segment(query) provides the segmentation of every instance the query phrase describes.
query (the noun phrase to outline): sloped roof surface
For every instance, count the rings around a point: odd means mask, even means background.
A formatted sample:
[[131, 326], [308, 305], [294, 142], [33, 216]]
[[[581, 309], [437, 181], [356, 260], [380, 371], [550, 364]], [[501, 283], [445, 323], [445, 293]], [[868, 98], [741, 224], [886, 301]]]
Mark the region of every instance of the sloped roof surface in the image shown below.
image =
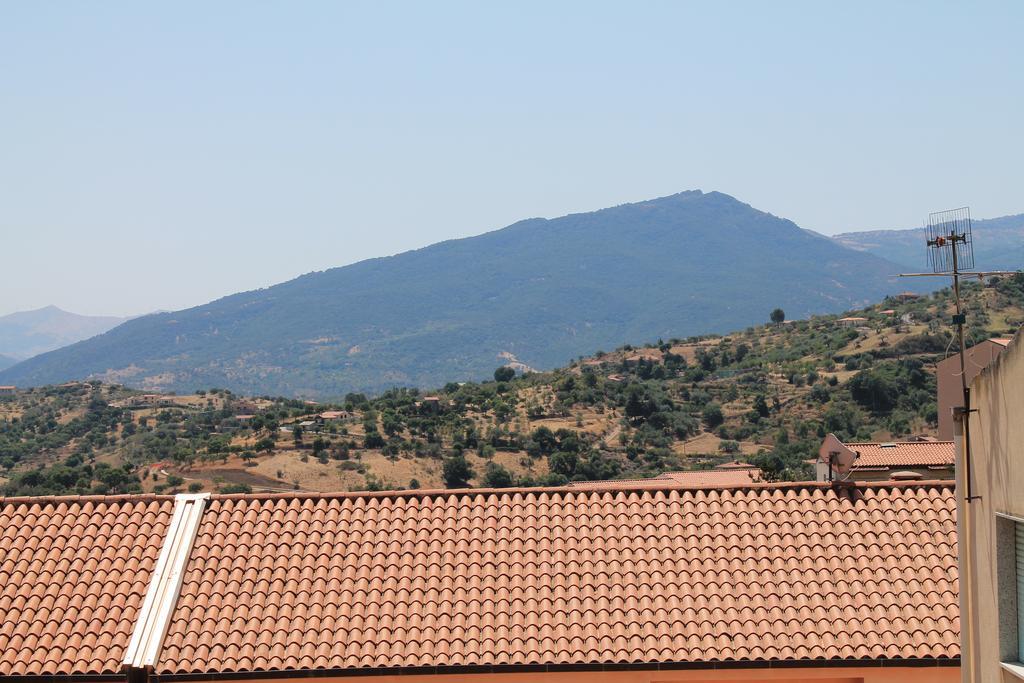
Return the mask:
[[938, 658], [959, 657], [955, 501], [951, 484], [915, 482], [911, 485], [866, 485], [845, 492], [813, 484], [699, 491], [682, 488], [615, 490], [549, 489], [405, 494], [214, 496], [204, 514], [156, 673], [479, 665], [746, 660]]
[[761, 470], [757, 468], [733, 468], [720, 470], [701, 470], [665, 473], [658, 478], [698, 488], [718, 486], [741, 486], [761, 481], [762, 475]]
[[644, 479], [582, 481], [569, 483], [570, 487], [576, 489], [587, 489], [610, 490], [626, 488], [664, 488], [669, 485], [692, 488], [705, 488], [723, 486], [733, 487], [747, 485], [761, 481], [762, 473], [760, 469], [748, 465], [742, 468], [732, 466], [727, 469], [678, 471], [664, 473], [656, 477]]
[[953, 441], [923, 441], [921, 442], [895, 442], [890, 444], [872, 443], [849, 443], [845, 444], [849, 449], [859, 452], [860, 456], [853, 465], [853, 469], [876, 467], [949, 466], [953, 466], [955, 458]]
[[172, 497], [138, 497], [90, 498], [0, 499], [0, 675], [43, 675], [116, 673], [119, 669], [173, 509]]
[[719, 470], [738, 469], [757, 469], [754, 465], [737, 460], [727, 462], [715, 466], [715, 469]]

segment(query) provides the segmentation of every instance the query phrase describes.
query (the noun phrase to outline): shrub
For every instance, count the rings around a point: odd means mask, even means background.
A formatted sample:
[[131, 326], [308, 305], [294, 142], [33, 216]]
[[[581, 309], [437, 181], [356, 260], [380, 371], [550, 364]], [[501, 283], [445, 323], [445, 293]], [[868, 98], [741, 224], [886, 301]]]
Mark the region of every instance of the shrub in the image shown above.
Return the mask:
[[513, 486], [515, 482], [513, 476], [506, 468], [499, 464], [492, 461], [487, 463], [483, 481], [483, 486], [491, 488], [505, 488]]
[[447, 488], [462, 488], [467, 487], [470, 479], [476, 474], [464, 455], [460, 452], [444, 460], [442, 471], [443, 478]]
[[705, 406], [702, 412], [702, 417], [709, 429], [713, 429], [721, 425], [724, 421], [724, 415], [719, 404], [712, 402]]

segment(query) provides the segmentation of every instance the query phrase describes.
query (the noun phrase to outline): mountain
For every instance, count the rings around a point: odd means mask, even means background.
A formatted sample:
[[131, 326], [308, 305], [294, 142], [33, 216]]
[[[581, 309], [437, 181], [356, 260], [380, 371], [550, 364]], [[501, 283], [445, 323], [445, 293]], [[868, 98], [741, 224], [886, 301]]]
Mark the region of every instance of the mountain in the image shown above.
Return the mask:
[[12, 366], [19, 362], [19, 359], [9, 356], [0, 354], [0, 370], [2, 370]]
[[243, 393], [313, 397], [338, 396], [353, 390], [374, 392], [393, 386], [428, 386], [489, 376], [497, 365], [512, 362], [539, 369], [552, 368], [582, 354], [628, 342], [724, 331], [764, 321], [777, 305], [791, 317], [843, 310], [913, 287], [930, 288], [934, 283], [896, 281], [897, 265], [871, 254], [858, 252], [717, 192], [689, 191], [667, 197], [550, 220], [535, 218], [475, 237], [444, 242], [410, 252], [310, 274], [269, 288], [237, 294], [192, 309], [134, 319], [103, 335], [26, 361], [0, 373], [0, 382], [34, 386], [90, 376], [148, 389], [181, 391], [217, 386]]
[[[88, 316], [67, 312], [53, 305], [34, 310], [18, 312], [0, 317], [0, 354], [15, 359], [22, 359], [59, 348], [103, 333], [124, 322], [126, 318], [107, 316]], [[4, 367], [4, 360], [0, 357], [0, 368]]]
[[[976, 268], [982, 270], [1016, 270], [1024, 268], [1024, 213], [997, 218], [972, 221], [972, 239], [974, 246]], [[833, 236], [835, 240], [845, 247], [873, 254], [891, 260], [904, 266], [907, 271], [926, 272], [928, 268], [926, 253], [926, 232], [924, 228], [898, 230], [880, 230], [845, 233]]]

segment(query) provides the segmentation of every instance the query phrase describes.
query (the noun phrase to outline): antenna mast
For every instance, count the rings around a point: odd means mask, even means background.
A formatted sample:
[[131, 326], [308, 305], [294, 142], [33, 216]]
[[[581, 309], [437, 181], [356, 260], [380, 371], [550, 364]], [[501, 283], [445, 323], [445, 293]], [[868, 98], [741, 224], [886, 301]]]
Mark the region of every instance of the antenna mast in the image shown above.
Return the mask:
[[964, 332], [966, 320], [960, 293], [960, 276], [978, 277], [979, 281], [990, 275], [1013, 274], [1009, 271], [973, 271], [974, 262], [971, 220], [969, 206], [955, 209], [931, 213], [926, 224], [928, 259], [932, 272], [924, 273], [900, 274], [900, 277], [926, 277], [943, 276], [952, 277], [955, 305], [954, 323], [958, 342], [960, 374], [963, 397], [964, 431], [964, 479], [966, 483], [966, 499], [968, 503], [974, 501], [970, 460], [969, 421], [967, 417], [971, 411], [970, 404], [970, 392], [966, 375], [966, 346]]
[[[966, 317], [963, 311], [960, 293], [960, 268], [974, 268], [971, 222], [969, 207], [960, 208], [929, 214], [927, 233], [928, 260], [934, 274], [951, 274], [953, 283], [955, 311], [953, 318], [958, 341], [960, 374], [965, 418], [965, 453], [969, 453], [969, 441], [967, 433], [967, 415], [970, 411], [970, 397], [966, 374], [966, 347], [964, 333]], [[969, 459], [965, 458], [965, 475], [968, 502], [972, 499], [972, 481]]]

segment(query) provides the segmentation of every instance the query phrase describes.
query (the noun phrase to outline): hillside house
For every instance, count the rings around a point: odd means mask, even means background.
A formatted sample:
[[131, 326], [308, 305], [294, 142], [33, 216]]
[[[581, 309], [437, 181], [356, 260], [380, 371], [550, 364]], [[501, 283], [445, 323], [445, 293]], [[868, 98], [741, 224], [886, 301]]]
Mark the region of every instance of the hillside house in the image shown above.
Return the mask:
[[432, 415], [440, 412], [442, 405], [442, 399], [438, 396], [424, 396], [421, 400], [415, 403], [414, 405], [421, 414], [428, 414]]
[[921, 295], [910, 291], [904, 291], [892, 297], [898, 302], [903, 303], [908, 303], [920, 299]]
[[[859, 482], [882, 481], [893, 479], [952, 480], [954, 476], [955, 451], [953, 441], [912, 441], [873, 443], [866, 442], [844, 443], [831, 433], [826, 436], [819, 450], [815, 465], [817, 482], [825, 482], [849, 479]], [[842, 461], [853, 463], [848, 475], [839, 475], [836, 464]]]
[[955, 494], [950, 482], [833, 486], [811, 483], [687, 489], [667, 480], [653, 489], [637, 486], [332, 494], [152, 495], [0, 499], [0, 675], [26, 683], [96, 681], [342, 680], [360, 683], [670, 683], [689, 681], [952, 682], [960, 679]]
[[139, 409], [146, 408], [167, 407], [173, 405], [175, 397], [156, 394], [136, 394], [125, 398], [110, 402], [110, 406], [120, 408]]
[[[965, 679], [981, 683], [1006, 683], [1024, 680], [1024, 494], [1024, 355], [1022, 335], [1019, 331], [1012, 343], [1008, 344], [972, 381], [968, 434], [970, 449], [967, 453], [962, 410], [955, 421], [955, 437], [959, 445], [960, 471], [956, 486], [965, 493], [958, 497], [959, 534], [964, 538], [962, 613]], [[970, 483], [966, 479], [969, 462]]]
[[852, 316], [853, 317], [846, 317], [840, 318], [836, 321], [840, 326], [847, 327], [858, 327], [866, 325], [868, 321], [868, 318]]
[[14, 394], [16, 390], [16, 386], [12, 385], [0, 385], [0, 396], [9, 396]]
[[[959, 353], [954, 353], [936, 364], [937, 396], [939, 427], [938, 433], [940, 438], [947, 440], [953, 440], [954, 424], [954, 410], [963, 407], [963, 395], [960, 371]], [[965, 377], [969, 385], [978, 374], [992, 363], [1012, 340], [1008, 338], [994, 338], [985, 340], [967, 349], [965, 356]]]

